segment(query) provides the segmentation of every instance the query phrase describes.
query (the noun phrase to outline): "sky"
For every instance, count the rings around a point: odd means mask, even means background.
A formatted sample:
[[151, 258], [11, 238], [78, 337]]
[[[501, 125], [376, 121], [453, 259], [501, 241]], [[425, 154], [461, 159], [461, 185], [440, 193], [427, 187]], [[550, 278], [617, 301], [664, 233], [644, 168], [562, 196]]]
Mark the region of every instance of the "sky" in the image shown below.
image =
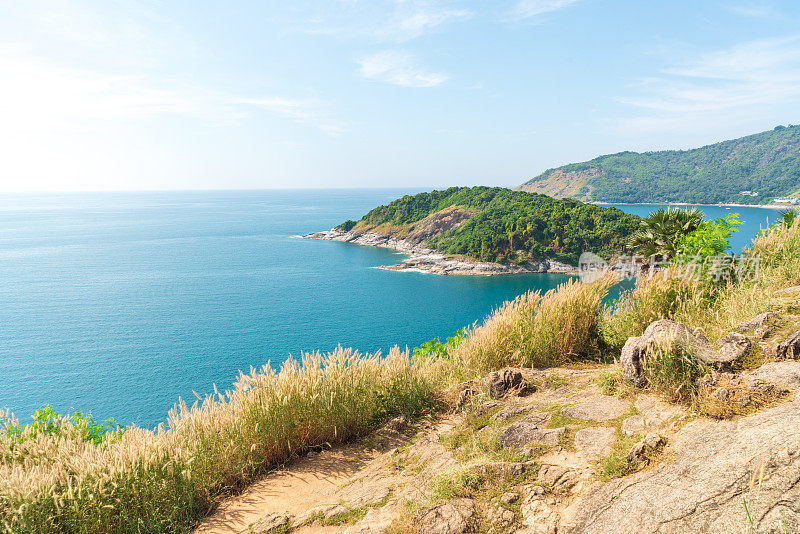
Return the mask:
[[0, 192], [54, 191], [375, 187], [427, 188], [481, 184], [513, 187], [549, 168], [623, 150], [685, 149], [800, 122], [800, 2], [736, 1], [495, 0], [491, 2], [444, 0], [211, 1], [193, 0], [0, 0]]

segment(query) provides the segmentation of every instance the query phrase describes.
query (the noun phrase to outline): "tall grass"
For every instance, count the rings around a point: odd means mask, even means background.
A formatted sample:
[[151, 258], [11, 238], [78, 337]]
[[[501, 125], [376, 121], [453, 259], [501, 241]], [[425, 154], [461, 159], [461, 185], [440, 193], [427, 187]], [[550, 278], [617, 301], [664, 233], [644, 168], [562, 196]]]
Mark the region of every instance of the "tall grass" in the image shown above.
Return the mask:
[[454, 352], [463, 367], [478, 374], [508, 366], [533, 367], [556, 366], [570, 360], [600, 357], [598, 328], [602, 300], [616, 280], [609, 277], [587, 285], [574, 279], [543, 295], [539, 292], [528, 292], [505, 304], [500, 308], [481, 325], [470, 330], [466, 339]]
[[430, 408], [432, 386], [419, 365], [411, 363], [408, 352], [393, 349], [386, 358], [340, 348], [328, 355], [303, 354], [301, 363], [290, 358], [277, 373], [268, 366], [240, 377], [231, 391], [207, 397], [191, 407], [182, 402], [170, 412], [169, 424], [153, 431], [131, 427], [115, 437], [97, 444], [84, 440], [84, 432], [65, 417], [56, 422], [60, 431], [47, 434], [28, 428], [18, 434], [0, 430], [0, 519], [3, 529], [10, 532], [182, 532], [211, 508], [218, 496], [249, 481], [266, 470], [311, 447], [339, 442], [370, 431], [381, 419], [396, 413], [418, 414]]

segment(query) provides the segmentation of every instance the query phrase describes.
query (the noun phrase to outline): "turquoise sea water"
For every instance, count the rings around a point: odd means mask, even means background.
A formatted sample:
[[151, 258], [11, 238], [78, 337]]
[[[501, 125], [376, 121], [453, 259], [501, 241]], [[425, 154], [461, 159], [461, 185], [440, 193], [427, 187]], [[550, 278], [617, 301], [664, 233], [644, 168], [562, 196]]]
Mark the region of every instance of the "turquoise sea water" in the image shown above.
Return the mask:
[[[297, 234], [326, 229], [413, 190], [333, 190], [299, 191], [190, 192], [17, 195], [0, 197], [0, 404], [24, 419], [36, 408], [49, 403], [59, 411], [86, 410], [98, 418], [149, 426], [164, 420], [168, 409], [181, 397], [193, 402], [193, 390], [201, 394], [229, 387], [239, 371], [271, 362], [276, 367], [291, 353], [332, 350], [338, 343], [365, 351], [386, 350], [394, 344], [413, 347], [431, 338], [444, 336], [489, 314], [497, 305], [529, 289], [550, 289], [568, 277], [557, 275], [528, 275], [493, 277], [440, 276], [379, 270], [372, 267], [399, 262], [404, 257], [386, 249], [295, 238]], [[739, 237], [748, 241], [773, 211], [749, 208], [740, 210], [748, 224]], [[656, 206], [629, 206], [624, 210], [644, 214]]]

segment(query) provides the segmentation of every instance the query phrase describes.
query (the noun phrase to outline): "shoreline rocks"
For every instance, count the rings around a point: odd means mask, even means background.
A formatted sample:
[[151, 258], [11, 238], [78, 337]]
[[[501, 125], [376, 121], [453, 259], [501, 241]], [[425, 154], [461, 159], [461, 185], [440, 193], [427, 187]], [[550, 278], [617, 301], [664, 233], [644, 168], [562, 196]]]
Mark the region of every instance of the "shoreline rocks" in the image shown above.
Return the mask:
[[417, 241], [374, 232], [343, 232], [332, 228], [332, 230], [313, 233], [299, 236], [306, 239], [317, 239], [352, 243], [369, 246], [390, 248], [410, 256], [398, 264], [378, 267], [385, 270], [404, 271], [402, 270], [419, 271], [441, 275], [467, 275], [488, 276], [508, 274], [539, 273], [552, 273], [577, 275], [578, 271], [575, 267], [553, 260], [546, 260], [521, 264], [504, 264], [481, 261], [465, 257], [449, 257], [426, 246], [424, 241]]

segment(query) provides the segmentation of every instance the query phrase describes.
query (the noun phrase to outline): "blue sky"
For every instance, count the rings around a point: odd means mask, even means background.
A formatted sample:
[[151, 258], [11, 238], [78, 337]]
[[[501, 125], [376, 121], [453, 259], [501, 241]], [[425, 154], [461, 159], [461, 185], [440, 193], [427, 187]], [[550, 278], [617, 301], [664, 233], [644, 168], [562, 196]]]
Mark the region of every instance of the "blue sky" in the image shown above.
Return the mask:
[[30, 191], [312, 187], [435, 187], [480, 184], [514, 186], [548, 168], [616, 151], [688, 148], [800, 121], [800, 5], [796, 2], [701, 1], [503, 0], [480, 2], [437, 0], [349, 0], [270, 2], [0, 0], [0, 191]]

